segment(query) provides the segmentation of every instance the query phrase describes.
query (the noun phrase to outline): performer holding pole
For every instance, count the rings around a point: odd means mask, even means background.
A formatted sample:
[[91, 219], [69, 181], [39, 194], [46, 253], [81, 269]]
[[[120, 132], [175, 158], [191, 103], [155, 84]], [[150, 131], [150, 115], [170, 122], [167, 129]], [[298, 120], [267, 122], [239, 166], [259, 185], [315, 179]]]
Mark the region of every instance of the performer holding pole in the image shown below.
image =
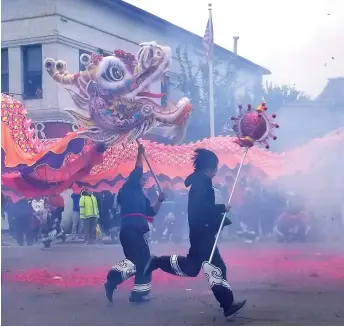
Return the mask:
[[190, 232], [190, 248], [187, 257], [177, 256], [178, 255], [156, 257], [152, 256], [145, 267], [144, 275], [150, 275], [152, 271], [158, 268], [173, 275], [193, 277], [197, 276], [202, 266], [213, 293], [223, 309], [226, 317], [231, 318], [237, 314], [246, 305], [246, 300], [239, 302], [234, 302], [232, 291], [226, 279], [226, 267], [217, 248], [218, 236], [224, 226], [231, 224], [225, 214], [230, 208], [230, 202], [249, 148], [253, 147], [255, 143], [262, 144], [268, 149], [270, 145], [266, 142], [271, 136], [275, 141], [277, 137], [272, 134], [272, 130], [280, 126], [272, 121], [277, 115], [266, 116], [267, 106], [262, 102], [254, 112], [250, 104], [245, 112], [240, 105], [238, 117], [232, 117], [233, 129], [237, 135], [236, 143], [245, 149], [237, 174], [227, 206], [223, 204], [215, 204], [215, 197], [211, 179], [216, 175], [219, 160], [215, 153], [205, 149], [197, 149], [193, 161], [194, 171], [185, 181], [185, 186], [190, 187], [188, 206], [188, 216]]
[[[174, 275], [190, 277], [196, 277], [201, 269], [203, 262], [209, 259], [215, 240], [215, 235], [218, 231], [222, 221], [223, 213], [230, 211], [230, 206], [222, 204], [215, 204], [215, 198], [212, 180], [216, 174], [218, 167], [218, 158], [214, 152], [204, 149], [197, 149], [193, 159], [194, 172], [185, 180], [185, 186], [190, 187], [188, 206], [188, 217], [190, 232], [190, 247], [188, 255], [185, 257], [176, 255], [156, 257], [152, 256], [145, 268], [145, 276], [151, 276], [152, 271], [159, 268], [164, 271]], [[216, 280], [212, 288], [213, 293], [223, 310], [226, 317], [230, 318], [239, 312], [245, 305], [247, 301], [234, 302], [234, 298], [233, 293], [226, 279], [226, 266], [221, 257], [217, 247], [213, 253], [212, 264], [216, 270], [212, 278]], [[222, 226], [229, 225], [231, 222], [227, 217]]]
[[150, 257], [150, 250], [145, 235], [149, 230], [148, 222], [152, 222], [153, 218], [158, 212], [162, 203], [165, 199], [165, 195], [160, 193], [157, 201], [153, 207], [150, 202], [146, 197], [143, 192], [144, 181], [143, 176], [143, 166], [144, 147], [140, 144], [138, 148], [138, 153], [135, 168], [131, 173], [123, 186], [119, 192], [117, 201], [120, 207], [121, 221], [120, 240], [126, 259], [121, 261], [111, 268], [107, 275], [107, 281], [104, 285], [107, 299], [112, 303], [113, 293], [118, 285], [135, 274], [135, 280], [134, 287], [129, 298], [129, 302], [140, 303], [149, 301], [148, 295], [151, 289], [151, 274], [143, 275], [144, 268]]

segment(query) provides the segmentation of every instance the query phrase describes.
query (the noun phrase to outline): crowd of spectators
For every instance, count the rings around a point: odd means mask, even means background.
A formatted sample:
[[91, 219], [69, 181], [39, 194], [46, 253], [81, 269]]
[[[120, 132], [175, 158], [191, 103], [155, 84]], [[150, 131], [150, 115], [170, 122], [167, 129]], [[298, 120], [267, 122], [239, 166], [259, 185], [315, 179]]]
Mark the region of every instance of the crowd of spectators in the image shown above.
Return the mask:
[[[273, 239], [281, 242], [304, 241], [317, 234], [313, 222], [314, 218], [311, 212], [307, 210], [301, 196], [283, 192], [256, 179], [251, 179], [244, 176], [239, 181], [233, 196], [231, 204], [232, 208], [229, 214], [232, 225], [226, 228], [221, 234], [221, 241], [232, 239], [241, 240], [245, 242], [256, 242], [263, 239]], [[2, 212], [7, 211], [10, 231], [20, 245], [24, 245], [24, 239], [29, 246], [38, 240], [41, 234], [44, 234], [45, 226], [49, 225], [49, 217], [61, 219], [64, 208], [63, 198], [58, 195], [45, 198], [45, 211], [38, 216], [32, 208], [32, 199], [23, 199], [14, 204], [6, 197], [2, 196]], [[154, 243], [170, 242], [178, 243], [188, 238], [187, 204], [188, 194], [186, 189], [176, 190], [165, 187], [164, 192], [167, 198], [158, 214], [154, 219], [154, 223], [151, 227], [150, 241]], [[94, 193], [99, 213], [98, 223], [103, 237], [107, 236], [111, 237], [112, 241], [117, 242], [120, 222], [120, 211], [117, 205], [117, 195], [107, 191]], [[72, 240], [84, 238], [84, 225], [80, 215], [80, 194], [72, 194], [73, 206], [71, 236]], [[222, 183], [215, 184], [216, 192], [220, 197], [219, 202], [227, 203], [234, 180], [232, 176], [228, 175], [224, 178]], [[158, 195], [155, 186], [144, 191], [153, 204], [156, 200]]]

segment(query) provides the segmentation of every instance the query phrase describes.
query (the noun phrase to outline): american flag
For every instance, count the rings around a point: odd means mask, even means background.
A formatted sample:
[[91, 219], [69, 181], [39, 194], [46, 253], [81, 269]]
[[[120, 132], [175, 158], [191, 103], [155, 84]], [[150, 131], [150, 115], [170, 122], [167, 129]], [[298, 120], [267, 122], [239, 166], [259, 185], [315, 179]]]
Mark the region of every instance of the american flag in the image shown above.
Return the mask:
[[211, 11], [209, 14], [209, 18], [207, 24], [205, 32], [203, 39], [203, 43], [202, 41], [205, 51], [206, 57], [209, 59], [212, 55], [214, 44], [214, 38], [213, 25]]

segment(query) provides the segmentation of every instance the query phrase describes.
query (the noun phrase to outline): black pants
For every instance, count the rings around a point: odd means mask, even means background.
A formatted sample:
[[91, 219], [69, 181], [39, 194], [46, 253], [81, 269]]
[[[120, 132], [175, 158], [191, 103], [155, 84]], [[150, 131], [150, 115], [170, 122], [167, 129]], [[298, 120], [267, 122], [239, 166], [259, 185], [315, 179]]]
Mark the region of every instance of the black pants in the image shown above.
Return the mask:
[[64, 210], [64, 207], [59, 207], [57, 208], [56, 209], [52, 211], [52, 217], [55, 218], [53, 219], [58, 218], [60, 224], [62, 220], [62, 214]]
[[26, 240], [27, 245], [32, 245], [33, 243], [33, 234], [31, 226], [30, 227], [31, 217], [29, 216], [23, 215], [15, 218], [16, 242], [20, 245], [24, 245], [24, 240]]
[[152, 278], [151, 275], [147, 276], [143, 275], [144, 268], [150, 257], [150, 250], [145, 238], [145, 234], [139, 229], [133, 226], [124, 226], [120, 232], [120, 240], [126, 259], [119, 262], [110, 270], [107, 276], [107, 282], [114, 288], [130, 277], [135, 275], [135, 281], [131, 296], [138, 297], [148, 295], [151, 289], [151, 282]]
[[216, 248], [212, 261], [210, 265], [204, 262], [209, 260], [210, 255], [214, 244], [215, 238], [214, 236], [202, 234], [190, 235], [190, 248], [187, 257], [179, 256], [176, 255], [159, 257], [157, 261], [157, 267], [166, 272], [175, 275], [189, 277], [196, 277], [201, 269], [202, 267], [210, 285], [213, 293], [216, 299], [220, 304], [224, 311], [227, 311], [233, 302], [233, 293], [226, 279], [226, 266], [222, 259], [218, 249]]
[[105, 233], [108, 233], [110, 228], [110, 215], [109, 211], [102, 211], [104, 212], [100, 212], [100, 216], [99, 223], [103, 229]]

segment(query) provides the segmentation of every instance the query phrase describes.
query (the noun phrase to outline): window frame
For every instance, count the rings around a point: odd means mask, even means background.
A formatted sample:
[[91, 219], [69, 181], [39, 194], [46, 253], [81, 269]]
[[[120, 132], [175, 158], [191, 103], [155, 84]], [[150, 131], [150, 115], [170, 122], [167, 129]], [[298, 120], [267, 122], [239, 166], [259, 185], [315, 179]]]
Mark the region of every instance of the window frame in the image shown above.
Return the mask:
[[[7, 54], [7, 63], [6, 61], [7, 69], [5, 73], [4, 72], [2, 62], [1, 65], [1, 93], [9, 94], [10, 93], [9, 88], [9, 59], [8, 48], [1, 48], [1, 61], [3, 60], [3, 53], [6, 52]], [[6, 82], [7, 89], [3, 89], [3, 81], [7, 81]]]
[[[22, 46], [22, 50], [23, 72], [23, 99], [25, 100], [42, 99], [43, 97], [43, 63], [42, 48], [42, 44], [31, 44], [33, 45], [28, 45]], [[40, 50], [40, 70], [29, 71], [28, 66], [28, 51], [34, 48], [39, 48]], [[37, 78], [37, 76], [40, 80], [36, 86], [39, 86], [35, 88], [40, 90], [42, 91], [38, 94], [37, 95], [37, 91], [33, 94], [32, 94], [28, 92], [27, 91], [29, 87], [28, 85], [29, 77], [33, 78]]]

